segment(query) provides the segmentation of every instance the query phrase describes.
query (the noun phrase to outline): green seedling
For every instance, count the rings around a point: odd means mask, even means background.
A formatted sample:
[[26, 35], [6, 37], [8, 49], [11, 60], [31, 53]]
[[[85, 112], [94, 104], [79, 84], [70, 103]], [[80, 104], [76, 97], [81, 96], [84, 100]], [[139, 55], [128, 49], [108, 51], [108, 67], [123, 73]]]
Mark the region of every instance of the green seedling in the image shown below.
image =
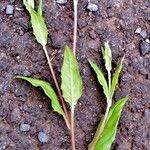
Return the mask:
[[33, 27], [33, 33], [36, 38], [36, 39], [42, 46], [49, 65], [50, 71], [54, 81], [58, 94], [61, 101], [62, 106], [65, 114], [65, 120], [68, 127], [69, 129], [70, 127], [69, 116], [65, 105], [64, 100], [62, 96], [62, 94], [57, 80], [56, 77], [51, 61], [50, 56], [49, 58], [48, 52], [46, 47], [48, 38], [48, 31], [42, 15], [42, 0], [39, 0], [39, 4], [38, 9], [39, 10], [35, 11], [34, 6], [34, 0], [23, 0], [23, 2], [30, 15], [31, 19], [32, 29]]
[[[64, 59], [61, 71], [61, 91], [57, 81], [53, 68], [50, 57], [49, 56], [46, 47], [48, 36], [48, 31], [42, 15], [42, 0], [39, 0], [39, 6], [37, 11], [35, 11], [34, 6], [34, 0], [23, 0], [23, 2], [31, 17], [31, 22], [33, 30], [33, 33], [36, 38], [36, 39], [42, 46], [47, 59], [52, 76], [57, 90], [58, 96], [50, 84], [44, 81], [27, 77], [21, 76], [17, 76], [15, 77], [21, 79], [25, 80], [30, 83], [34, 86], [37, 87], [41, 87], [44, 91], [44, 92], [51, 100], [52, 108], [58, 113], [62, 115], [70, 132], [71, 136], [71, 140], [72, 150], [75, 150], [74, 121], [74, 116], [75, 104], [76, 106], [78, 100], [82, 94], [82, 81], [80, 75], [77, 61], [74, 54], [70, 48], [66, 46], [65, 49], [64, 55]], [[65, 105], [65, 101], [69, 104], [71, 112], [71, 115], [69, 115]], [[61, 103], [60, 105], [59, 99], [60, 97]], [[62, 89], [62, 94], [61, 92]]]
[[97, 128], [96, 132], [92, 141], [89, 145], [88, 150], [110, 150], [112, 144], [115, 139], [117, 130], [118, 123], [120, 118], [123, 107], [125, 104], [128, 98], [126, 97], [119, 100], [112, 106], [112, 101], [114, 94], [114, 93], [116, 86], [118, 83], [119, 76], [122, 69], [124, 57], [121, 60], [121, 61], [114, 74], [112, 80], [111, 80], [112, 60], [112, 55], [111, 50], [109, 46], [108, 42], [106, 42], [104, 48], [102, 48], [102, 52], [105, 63], [105, 67], [107, 71], [108, 77], [108, 84], [105, 78], [103, 73], [96, 64], [91, 61], [88, 61], [95, 72], [97, 76], [99, 82], [102, 87], [107, 100], [107, 106], [106, 111], [99, 124]]

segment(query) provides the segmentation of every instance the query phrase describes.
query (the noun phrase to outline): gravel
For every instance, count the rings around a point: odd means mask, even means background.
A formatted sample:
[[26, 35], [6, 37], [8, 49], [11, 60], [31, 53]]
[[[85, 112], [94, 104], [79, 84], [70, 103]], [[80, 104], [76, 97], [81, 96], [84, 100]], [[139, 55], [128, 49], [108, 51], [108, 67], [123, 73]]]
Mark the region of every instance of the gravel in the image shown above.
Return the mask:
[[145, 40], [145, 41], [150, 44], [150, 40], [148, 39]]
[[140, 43], [140, 52], [142, 56], [143, 54], [143, 56], [149, 53], [150, 51], [150, 43], [148, 43], [145, 41], [144, 41]]
[[145, 39], [147, 36], [147, 32], [144, 30], [143, 29], [140, 33], [141, 37], [143, 37]]
[[25, 94], [23, 87], [21, 87], [17, 85], [15, 88], [15, 89], [14, 93], [16, 97], [24, 96], [24, 92]]
[[12, 5], [7, 5], [6, 10], [6, 14], [9, 15], [13, 15], [14, 11], [14, 6]]
[[4, 4], [0, 2], [0, 12], [2, 12], [6, 9], [5, 8]]
[[30, 125], [28, 124], [21, 124], [20, 127], [20, 131], [26, 132], [30, 130]]
[[38, 136], [38, 140], [42, 143], [47, 143], [49, 138], [44, 132], [39, 132]]
[[87, 6], [87, 9], [92, 12], [96, 12], [98, 9], [98, 5], [97, 5], [93, 3], [89, 2]]
[[56, 0], [56, 4], [57, 3], [62, 5], [67, 3], [67, 0]]
[[26, 71], [23, 71], [23, 76], [30, 77], [31, 75], [31, 74], [28, 70], [24, 70]]
[[135, 33], [140, 34], [142, 30], [139, 26], [135, 31]]

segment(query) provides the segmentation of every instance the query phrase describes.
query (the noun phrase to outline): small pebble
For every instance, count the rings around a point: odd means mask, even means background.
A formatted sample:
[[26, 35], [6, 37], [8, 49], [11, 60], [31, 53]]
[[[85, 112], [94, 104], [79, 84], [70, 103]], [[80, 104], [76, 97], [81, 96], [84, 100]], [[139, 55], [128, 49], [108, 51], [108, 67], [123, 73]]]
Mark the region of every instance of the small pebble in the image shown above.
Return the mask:
[[28, 124], [21, 124], [20, 127], [20, 131], [26, 132], [30, 130], [30, 125]]
[[138, 27], [135, 32], [135, 33], [140, 34], [142, 29], [139, 27]]
[[19, 97], [24, 95], [24, 89], [22, 87], [18, 86], [16, 86], [14, 93], [16, 97]]
[[97, 5], [93, 3], [89, 2], [87, 6], [87, 9], [92, 12], [96, 12], [98, 9], [98, 5]]
[[0, 12], [2, 12], [6, 9], [5, 8], [4, 4], [0, 2]]
[[150, 44], [145, 41], [144, 41], [140, 43], [140, 51], [143, 56], [146, 54], [148, 54], [150, 51]]
[[39, 107], [40, 108], [44, 107], [40, 104]]
[[20, 59], [20, 56], [15, 57], [18, 59]]
[[145, 41], [150, 44], [150, 40], [148, 39], [145, 40]]
[[31, 75], [31, 73], [27, 70], [26, 69], [23, 73], [23, 76], [30, 77]]
[[141, 36], [145, 39], [147, 36], [147, 32], [144, 30], [143, 29], [140, 33]]
[[56, 4], [57, 3], [62, 5], [67, 3], [67, 0], [56, 0]]
[[38, 137], [39, 141], [42, 143], [47, 143], [49, 138], [48, 137], [44, 132], [39, 132]]
[[13, 15], [14, 11], [14, 6], [12, 5], [7, 5], [6, 10], [6, 14], [9, 15]]

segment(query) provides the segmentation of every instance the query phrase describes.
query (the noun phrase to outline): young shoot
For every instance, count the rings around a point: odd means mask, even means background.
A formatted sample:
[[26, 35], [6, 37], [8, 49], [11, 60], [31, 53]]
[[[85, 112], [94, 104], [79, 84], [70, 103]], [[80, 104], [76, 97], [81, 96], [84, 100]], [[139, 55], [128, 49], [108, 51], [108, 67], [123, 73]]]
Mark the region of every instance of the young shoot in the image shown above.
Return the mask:
[[107, 82], [104, 76], [104, 75], [97, 65], [91, 61], [88, 61], [95, 72], [97, 76], [99, 82], [103, 89], [104, 93], [106, 97], [107, 102], [107, 106], [106, 111], [99, 124], [97, 128], [96, 132], [92, 141], [89, 145], [89, 146], [88, 150], [110, 150], [111, 146], [112, 143], [115, 139], [117, 128], [118, 122], [121, 115], [122, 110], [127, 100], [127, 98], [123, 98], [119, 100], [112, 106], [112, 99], [114, 94], [115, 88], [118, 83], [119, 76], [123, 65], [122, 66], [124, 58], [125, 57], [122, 58], [120, 63], [114, 74], [112, 79], [111, 80], [112, 74], [111, 76], [112, 64], [112, 55], [111, 50], [109, 46], [108, 42], [106, 42], [104, 48], [102, 48], [102, 52], [105, 64], [105, 69], [106, 67], [108, 77], [108, 81]]
[[62, 96], [60, 88], [57, 80], [56, 77], [51, 61], [50, 56], [49, 58], [48, 52], [46, 48], [47, 41], [48, 37], [48, 31], [42, 15], [42, 0], [39, 0], [39, 4], [38, 9], [36, 12], [34, 9], [34, 0], [23, 0], [23, 2], [30, 15], [31, 19], [31, 22], [33, 30], [33, 34], [35, 35], [36, 39], [42, 46], [49, 65], [50, 71], [54, 81], [58, 94], [61, 101], [62, 106], [65, 114], [65, 120], [68, 127], [69, 129], [70, 127], [69, 116], [65, 105], [64, 100]]
[[[64, 55], [64, 59], [61, 71], [61, 91], [52, 65], [51, 60], [48, 54], [47, 48], [46, 48], [48, 36], [48, 31], [42, 15], [42, 0], [39, 0], [39, 4], [38, 9], [36, 12], [34, 8], [35, 7], [34, 0], [23, 0], [23, 2], [30, 15], [31, 19], [32, 29], [33, 27], [33, 33], [38, 43], [42, 45], [46, 58], [48, 62], [51, 73], [52, 76], [57, 90], [58, 96], [57, 95], [56, 93], [50, 84], [44, 81], [27, 77], [21, 76], [17, 76], [15, 77], [21, 79], [25, 80], [30, 83], [34, 86], [37, 87], [41, 87], [46, 95], [51, 99], [52, 108], [58, 113], [62, 115], [65, 121], [67, 126], [70, 131], [71, 139], [72, 150], [75, 150], [75, 140], [74, 129], [75, 131], [74, 122], [74, 115], [75, 107], [77, 103], [78, 100], [82, 94], [82, 82], [81, 77], [80, 75], [77, 61], [75, 57], [75, 51], [74, 54], [70, 48], [66, 46], [65, 49]], [[70, 116], [66, 108], [65, 101], [69, 104], [70, 108]], [[77, 6], [77, 5], [77, 1], [75, 0], [75, 6]], [[58, 98], [59, 95], [59, 97], [61, 101], [61, 105]], [[76, 47], [76, 42], [74, 42], [75, 44], [74, 46]], [[75, 10], [77, 11], [77, 7], [76, 8]], [[75, 29], [78, 25], [74, 25], [76, 26]], [[76, 38], [73, 40], [76, 41]], [[62, 89], [62, 94], [61, 92]]]

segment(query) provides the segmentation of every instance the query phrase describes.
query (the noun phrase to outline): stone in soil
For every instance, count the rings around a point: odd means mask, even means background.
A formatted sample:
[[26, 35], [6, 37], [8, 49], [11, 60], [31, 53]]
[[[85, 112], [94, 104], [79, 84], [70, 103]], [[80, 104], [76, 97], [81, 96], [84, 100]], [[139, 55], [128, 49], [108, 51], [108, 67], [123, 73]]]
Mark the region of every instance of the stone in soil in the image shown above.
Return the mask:
[[26, 69], [23, 73], [23, 76], [30, 77], [31, 75], [31, 73], [27, 70]]
[[26, 132], [30, 130], [30, 125], [28, 124], [21, 124], [20, 127], [20, 131]]
[[39, 141], [42, 143], [47, 143], [49, 138], [44, 132], [39, 132], [38, 137]]
[[5, 9], [5, 7], [3, 3], [0, 3], [0, 12], [3, 12]]
[[93, 3], [89, 2], [87, 6], [87, 9], [92, 12], [96, 12], [98, 9], [98, 5], [97, 5]]
[[24, 89], [22, 87], [18, 86], [16, 86], [16, 88], [14, 92], [15, 96], [18, 97], [25, 95], [24, 94]]
[[143, 29], [140, 33], [141, 37], [143, 37], [145, 39], [147, 36], [147, 32], [144, 30]]
[[143, 56], [149, 53], [150, 51], [150, 44], [145, 41], [142, 41], [140, 44], [140, 52]]
[[142, 29], [139, 27], [135, 30], [135, 33], [140, 34]]
[[6, 14], [9, 15], [13, 15], [14, 11], [14, 6], [12, 5], [7, 5], [6, 10]]
[[67, 0], [56, 0], [56, 3], [61, 4], [62, 4], [62, 5], [67, 3]]

